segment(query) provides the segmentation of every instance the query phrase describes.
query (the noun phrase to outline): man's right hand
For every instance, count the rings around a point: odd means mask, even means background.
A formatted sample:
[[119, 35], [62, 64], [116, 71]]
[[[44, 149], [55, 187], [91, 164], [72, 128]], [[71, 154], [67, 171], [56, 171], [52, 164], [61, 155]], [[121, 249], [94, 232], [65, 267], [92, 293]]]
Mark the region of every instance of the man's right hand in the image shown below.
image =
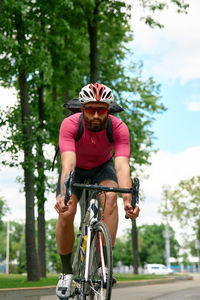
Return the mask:
[[54, 207], [58, 214], [64, 213], [64, 212], [68, 210], [70, 205], [71, 205], [72, 202], [73, 201], [69, 200], [66, 206], [64, 202], [65, 196], [63, 196], [60, 194], [59, 194], [56, 199], [56, 203]]

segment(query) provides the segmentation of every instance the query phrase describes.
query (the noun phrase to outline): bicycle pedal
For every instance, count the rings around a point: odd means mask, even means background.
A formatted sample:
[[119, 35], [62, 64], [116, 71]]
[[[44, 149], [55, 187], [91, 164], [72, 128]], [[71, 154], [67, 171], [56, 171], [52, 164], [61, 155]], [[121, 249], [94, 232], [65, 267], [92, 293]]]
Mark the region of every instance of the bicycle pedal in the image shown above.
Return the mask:
[[63, 287], [61, 292], [64, 296], [67, 290], [67, 288], [65, 287]]

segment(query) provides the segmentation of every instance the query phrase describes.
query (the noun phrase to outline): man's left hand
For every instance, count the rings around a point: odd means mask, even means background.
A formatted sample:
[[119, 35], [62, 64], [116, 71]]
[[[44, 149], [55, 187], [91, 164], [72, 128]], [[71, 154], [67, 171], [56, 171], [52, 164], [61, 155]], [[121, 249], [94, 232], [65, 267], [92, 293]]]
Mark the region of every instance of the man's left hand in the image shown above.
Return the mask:
[[131, 219], [132, 220], [136, 219], [139, 216], [140, 208], [136, 205], [134, 209], [133, 208], [130, 202], [126, 201], [124, 203], [124, 209], [126, 213], [126, 217]]

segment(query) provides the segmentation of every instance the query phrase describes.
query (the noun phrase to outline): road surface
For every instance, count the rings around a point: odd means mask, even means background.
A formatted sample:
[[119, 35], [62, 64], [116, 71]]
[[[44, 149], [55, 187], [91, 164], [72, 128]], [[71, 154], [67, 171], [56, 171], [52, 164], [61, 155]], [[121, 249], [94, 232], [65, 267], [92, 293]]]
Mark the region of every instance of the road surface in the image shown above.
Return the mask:
[[[200, 275], [195, 275], [193, 280], [187, 280], [170, 283], [160, 284], [141, 286], [128, 287], [122, 288], [117, 288], [113, 289], [112, 294], [112, 300], [170, 300], [200, 300]], [[55, 296], [49, 297], [51, 296], [44, 296], [39, 299], [42, 300], [59, 300]]]
[[[155, 282], [146, 285], [136, 286], [132, 286], [133, 283], [129, 284], [123, 284], [119, 283], [116, 288], [113, 288], [112, 296], [111, 300], [200, 300], [200, 274], [195, 274], [197, 275], [192, 275], [194, 280], [181, 280], [168, 283], [163, 283], [155, 284]], [[55, 295], [55, 287], [50, 288], [20, 289], [10, 290], [6, 291], [0, 290], [0, 300], [59, 300]]]

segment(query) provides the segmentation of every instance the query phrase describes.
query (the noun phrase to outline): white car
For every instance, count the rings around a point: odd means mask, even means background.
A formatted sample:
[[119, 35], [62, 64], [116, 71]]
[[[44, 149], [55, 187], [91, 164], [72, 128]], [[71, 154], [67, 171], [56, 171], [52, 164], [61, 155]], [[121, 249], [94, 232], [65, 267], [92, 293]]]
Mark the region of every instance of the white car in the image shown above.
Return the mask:
[[173, 272], [173, 270], [169, 268], [162, 264], [146, 264], [144, 268], [144, 274], [152, 274], [163, 275], [172, 274]]

